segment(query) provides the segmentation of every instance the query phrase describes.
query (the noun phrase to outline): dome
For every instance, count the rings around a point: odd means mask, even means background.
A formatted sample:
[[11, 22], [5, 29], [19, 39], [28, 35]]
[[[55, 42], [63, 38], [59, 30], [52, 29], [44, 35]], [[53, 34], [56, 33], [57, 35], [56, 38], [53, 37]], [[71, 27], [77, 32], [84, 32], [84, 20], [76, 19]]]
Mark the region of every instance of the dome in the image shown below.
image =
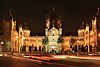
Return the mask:
[[56, 12], [54, 7], [53, 6], [53, 10], [49, 13], [47, 18], [46, 19], [50, 18], [49, 19], [50, 23], [50, 28], [54, 27], [53, 26], [53, 24], [56, 28], [60, 28], [62, 25], [62, 17], [60, 16], [61, 15]]

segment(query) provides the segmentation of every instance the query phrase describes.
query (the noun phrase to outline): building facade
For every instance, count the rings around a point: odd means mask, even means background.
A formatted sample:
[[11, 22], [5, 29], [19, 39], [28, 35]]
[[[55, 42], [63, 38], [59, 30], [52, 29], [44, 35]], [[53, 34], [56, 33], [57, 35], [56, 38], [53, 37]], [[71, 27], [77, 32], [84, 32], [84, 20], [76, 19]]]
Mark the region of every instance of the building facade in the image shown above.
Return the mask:
[[62, 33], [62, 20], [61, 16], [57, 13], [56, 12], [53, 7], [53, 11], [50, 14], [46, 16], [45, 29], [45, 36], [30, 36], [30, 31], [28, 27], [24, 27], [21, 25], [19, 26], [19, 30], [17, 33], [16, 28], [16, 21], [13, 20], [13, 16], [10, 20], [4, 20], [3, 23], [3, 39], [2, 37], [3, 43], [2, 48], [4, 48], [3, 51], [7, 51], [20, 52], [27, 52], [38, 51], [42, 51], [44, 50], [45, 52], [52, 53], [61, 53], [62, 51], [66, 51], [68, 50], [76, 52], [92, 52], [94, 53], [100, 51], [100, 18], [98, 12], [98, 10], [96, 15], [95, 17], [92, 21], [92, 28], [90, 25], [86, 24], [83, 22], [82, 21], [82, 25], [78, 30], [78, 35], [76, 36], [71, 36], [73, 35], [67, 36], [63, 36]]
[[99, 17], [100, 19], [99, 11], [99, 7], [96, 14], [94, 17], [91, 22], [91, 26], [87, 24], [82, 23], [82, 27], [79, 29], [78, 30], [78, 40], [80, 45], [84, 45], [85, 48], [84, 49], [88, 52], [92, 53], [99, 52], [100, 50], [100, 21]]

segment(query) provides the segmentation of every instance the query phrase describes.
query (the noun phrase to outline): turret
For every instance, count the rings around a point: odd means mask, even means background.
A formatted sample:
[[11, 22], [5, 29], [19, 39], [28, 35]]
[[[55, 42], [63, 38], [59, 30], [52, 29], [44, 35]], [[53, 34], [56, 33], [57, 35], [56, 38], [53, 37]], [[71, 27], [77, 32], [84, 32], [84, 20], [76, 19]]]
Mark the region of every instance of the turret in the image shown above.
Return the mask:
[[59, 32], [61, 36], [62, 34], [62, 28], [59, 28]]
[[46, 37], [48, 34], [48, 29], [46, 27], [45, 32]]
[[49, 29], [50, 27], [50, 19], [48, 15], [46, 18], [46, 28]]
[[89, 26], [90, 25], [86, 24], [86, 31], [89, 31]]
[[24, 23], [23, 27], [23, 31], [24, 37], [29, 37], [30, 35], [30, 31], [26, 23]]

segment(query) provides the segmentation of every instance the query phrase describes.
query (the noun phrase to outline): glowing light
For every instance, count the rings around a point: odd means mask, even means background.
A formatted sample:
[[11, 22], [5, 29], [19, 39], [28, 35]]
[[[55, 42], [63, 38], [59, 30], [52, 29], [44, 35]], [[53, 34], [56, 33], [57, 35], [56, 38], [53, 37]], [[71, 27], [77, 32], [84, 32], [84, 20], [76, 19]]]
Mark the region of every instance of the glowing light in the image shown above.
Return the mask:
[[59, 55], [57, 55], [52, 57], [57, 58], [64, 59], [68, 56], [62, 55], [57, 56]]
[[16, 36], [16, 39], [18, 39], [18, 36]]
[[22, 38], [25, 39], [25, 37]]
[[52, 32], [53, 33], [55, 33], [54, 29]]
[[1, 53], [0, 56], [3, 56]]
[[79, 43], [79, 39], [77, 42]]
[[66, 43], [69, 44], [69, 42]]
[[4, 44], [4, 42], [1, 42], [1, 44]]
[[24, 56], [22, 57], [30, 58], [30, 56]]
[[54, 49], [56, 47], [54, 46], [50, 47]]
[[100, 38], [100, 33], [98, 35]]

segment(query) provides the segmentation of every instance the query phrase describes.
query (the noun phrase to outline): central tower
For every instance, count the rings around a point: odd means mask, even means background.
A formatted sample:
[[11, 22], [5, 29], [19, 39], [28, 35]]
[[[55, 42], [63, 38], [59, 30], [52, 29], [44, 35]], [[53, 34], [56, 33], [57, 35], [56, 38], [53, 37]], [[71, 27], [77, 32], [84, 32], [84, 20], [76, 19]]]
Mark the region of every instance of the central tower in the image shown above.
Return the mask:
[[62, 48], [61, 46], [61, 42], [58, 42], [61, 40], [62, 30], [62, 19], [60, 15], [55, 11], [54, 6], [52, 12], [48, 15], [46, 17], [46, 24], [45, 33], [47, 40], [48, 38], [48, 44], [47, 42], [45, 46], [46, 50], [45, 51], [49, 53], [53, 53], [52, 52], [56, 53], [60, 53]]

